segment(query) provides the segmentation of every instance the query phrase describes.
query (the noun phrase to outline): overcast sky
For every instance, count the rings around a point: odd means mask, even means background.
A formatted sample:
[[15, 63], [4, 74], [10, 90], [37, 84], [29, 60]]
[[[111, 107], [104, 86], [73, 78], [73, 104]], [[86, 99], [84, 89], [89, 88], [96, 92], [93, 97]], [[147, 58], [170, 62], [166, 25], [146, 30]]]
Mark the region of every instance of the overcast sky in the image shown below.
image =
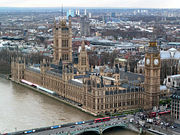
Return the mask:
[[180, 8], [180, 0], [0, 0], [0, 7], [58, 7], [62, 5], [63, 2], [64, 7], [115, 7], [134, 8]]

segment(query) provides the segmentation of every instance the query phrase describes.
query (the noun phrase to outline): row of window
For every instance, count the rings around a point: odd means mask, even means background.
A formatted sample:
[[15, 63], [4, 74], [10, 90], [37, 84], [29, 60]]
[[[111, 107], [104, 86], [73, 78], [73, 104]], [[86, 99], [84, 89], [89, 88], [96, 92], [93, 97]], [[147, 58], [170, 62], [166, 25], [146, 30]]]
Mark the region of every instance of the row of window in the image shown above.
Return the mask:
[[[138, 100], [134, 100], [136, 101], [132, 101], [122, 102], [109, 104], [105, 104], [105, 109], [107, 109], [119, 107], [127, 106], [138, 105], [139, 104]], [[100, 109], [104, 109], [104, 105], [98, 105], [97, 107], [98, 111]]]
[[67, 54], [62, 54], [62, 60], [69, 60], [69, 55]]
[[82, 66], [86, 65], [86, 57], [83, 57], [81, 60], [81, 64]]
[[[61, 90], [65, 89], [63, 83], [61, 82], [60, 84], [58, 81], [54, 80], [51, 78], [44, 78], [42, 79], [45, 84], [46, 87], [53, 90], [53, 89], [57, 91], [60, 95], [64, 93], [62, 93], [63, 91]], [[71, 86], [67, 86], [66, 89], [66, 94], [68, 98], [70, 97], [74, 99], [79, 101], [82, 100], [81, 89], [77, 88], [78, 89], [73, 89], [74, 87], [72, 88]]]
[[62, 40], [62, 47], [68, 47], [68, 40]]
[[179, 104], [180, 103], [179, 99], [178, 101], [176, 100], [172, 100], [172, 103]]
[[112, 95], [126, 93], [135, 92], [139, 92], [144, 91], [144, 88], [139, 89], [138, 87], [134, 88], [130, 88], [132, 89], [128, 88], [127, 90], [121, 90], [107, 91], [106, 90], [105, 95]]
[[127, 95], [113, 96], [107, 97], [105, 98], [105, 102], [108, 102], [120, 100], [126, 99], [124, 100], [136, 98], [141, 98], [144, 96], [140, 94], [129, 94]]

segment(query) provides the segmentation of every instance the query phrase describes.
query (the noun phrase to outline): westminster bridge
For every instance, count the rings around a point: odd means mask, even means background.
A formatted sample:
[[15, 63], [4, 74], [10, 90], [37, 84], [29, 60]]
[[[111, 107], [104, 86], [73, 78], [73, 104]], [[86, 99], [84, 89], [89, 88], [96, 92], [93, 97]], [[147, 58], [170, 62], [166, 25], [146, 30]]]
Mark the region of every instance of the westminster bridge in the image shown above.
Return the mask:
[[113, 128], [117, 128], [130, 129], [138, 132], [138, 130], [130, 124], [129, 125], [129, 121], [132, 116], [128, 115], [121, 115], [123, 116], [118, 116], [108, 117], [108, 120], [106, 121], [101, 120], [100, 122], [95, 122], [95, 120], [82, 121], [74, 123], [70, 123], [62, 125], [56, 125], [48, 127], [34, 129], [21, 131], [17, 132], [9, 133], [9, 135], [19, 135], [23, 134], [40, 135], [76, 135], [91, 134], [96, 135], [100, 135], [104, 133], [106, 131]]

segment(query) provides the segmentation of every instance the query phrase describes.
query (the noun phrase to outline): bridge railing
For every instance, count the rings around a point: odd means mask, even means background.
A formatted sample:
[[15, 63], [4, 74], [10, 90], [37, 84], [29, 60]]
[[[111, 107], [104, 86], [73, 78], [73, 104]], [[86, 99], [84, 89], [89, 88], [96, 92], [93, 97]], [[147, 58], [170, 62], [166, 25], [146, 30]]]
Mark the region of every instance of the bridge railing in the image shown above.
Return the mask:
[[[93, 120], [89, 120], [85, 121], [82, 122], [81, 120], [81, 122], [69, 123], [61, 125], [55, 125], [47, 127], [38, 128], [26, 130], [20, 131], [9, 133], [8, 134], [12, 135], [16, 135], [23, 134], [32, 133], [46, 131], [55, 129], [59, 128], [68, 127], [75, 125], [79, 125], [80, 123], [80, 125], [86, 123], [91, 123], [95, 121]], [[120, 116], [114, 116], [110, 117], [110, 120], [114, 119], [126, 117], [126, 115], [122, 115]], [[103, 126], [105, 122], [102, 122], [102, 124]]]

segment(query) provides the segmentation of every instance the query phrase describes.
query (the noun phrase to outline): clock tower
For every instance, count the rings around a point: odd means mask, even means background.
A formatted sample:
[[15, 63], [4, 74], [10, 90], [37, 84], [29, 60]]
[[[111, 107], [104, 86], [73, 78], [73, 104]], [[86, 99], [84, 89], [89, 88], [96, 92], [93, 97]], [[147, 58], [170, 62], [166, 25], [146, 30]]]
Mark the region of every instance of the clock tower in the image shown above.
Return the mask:
[[157, 42], [150, 42], [149, 45], [148, 49], [145, 55], [145, 79], [144, 86], [145, 90], [144, 101], [144, 109], [151, 109], [155, 106], [159, 106], [159, 102], [160, 86], [160, 69], [161, 65], [160, 60], [160, 53], [157, 46]]

